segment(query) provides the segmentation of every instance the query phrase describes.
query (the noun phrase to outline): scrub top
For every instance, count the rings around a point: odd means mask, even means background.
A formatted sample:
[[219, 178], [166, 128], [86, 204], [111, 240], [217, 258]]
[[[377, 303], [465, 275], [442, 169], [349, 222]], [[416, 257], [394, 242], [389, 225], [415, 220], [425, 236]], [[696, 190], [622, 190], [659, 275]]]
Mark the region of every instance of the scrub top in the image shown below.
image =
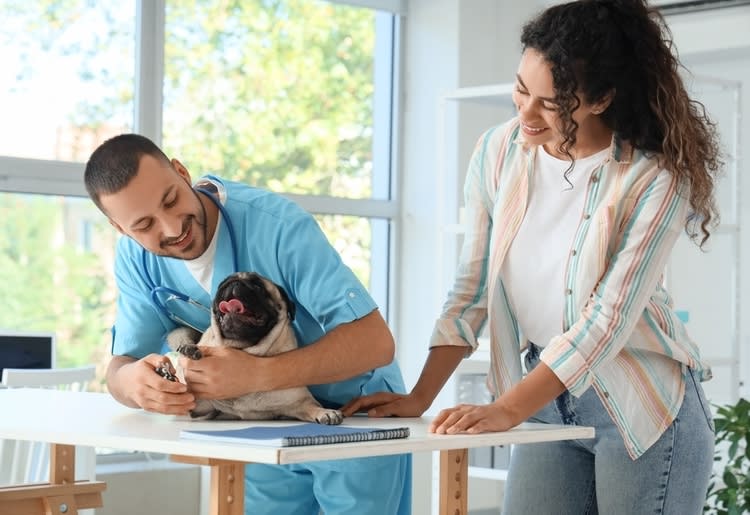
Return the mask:
[[[185, 294], [205, 306], [211, 306], [211, 299], [223, 278], [238, 270], [258, 272], [284, 288], [297, 307], [293, 326], [300, 346], [309, 345], [337, 326], [365, 316], [378, 307], [328, 241], [313, 218], [294, 203], [277, 194], [209, 176], [195, 184], [217, 194], [226, 213], [219, 224], [211, 292], [207, 292], [195, 279], [182, 260], [156, 256], [146, 251], [130, 238], [121, 238], [118, 243], [115, 270], [119, 294], [116, 322], [113, 328], [113, 354], [141, 358], [150, 353], [165, 353], [168, 349], [164, 342], [165, 335], [177, 324], [150, 301], [154, 287], [167, 287]], [[359, 515], [411, 515], [411, 455], [401, 455], [283, 465], [247, 464], [244, 495], [246, 513], [257, 515], [339, 513], [355, 513]], [[322, 406], [337, 409], [354, 397], [380, 391], [405, 392], [399, 368], [395, 361], [388, 365], [337, 383], [308, 386]], [[194, 327], [205, 329], [209, 324], [209, 312], [193, 309], [181, 302], [170, 304], [170, 310]], [[372, 477], [381, 478], [373, 484]]]
[[[300, 346], [309, 345], [337, 326], [360, 318], [378, 308], [374, 301], [326, 238], [313, 217], [291, 201], [275, 193], [208, 175], [197, 183], [218, 194], [224, 208], [219, 228], [211, 291], [207, 292], [190, 273], [183, 260], [150, 254], [129, 237], [121, 237], [117, 244], [115, 274], [119, 292], [112, 347], [112, 355], [125, 355], [139, 359], [150, 353], [166, 353], [165, 335], [178, 325], [152, 302], [152, 288], [166, 287], [179, 291], [208, 308], [220, 282], [235, 270], [235, 258], [239, 270], [257, 272], [284, 288], [297, 307], [293, 326]], [[311, 391], [324, 407], [338, 408], [354, 397], [380, 391], [404, 392], [404, 384], [396, 361], [388, 365], [337, 383], [309, 386]], [[169, 309], [191, 325], [204, 330], [209, 326], [209, 313], [191, 308], [184, 302], [169, 303]]]

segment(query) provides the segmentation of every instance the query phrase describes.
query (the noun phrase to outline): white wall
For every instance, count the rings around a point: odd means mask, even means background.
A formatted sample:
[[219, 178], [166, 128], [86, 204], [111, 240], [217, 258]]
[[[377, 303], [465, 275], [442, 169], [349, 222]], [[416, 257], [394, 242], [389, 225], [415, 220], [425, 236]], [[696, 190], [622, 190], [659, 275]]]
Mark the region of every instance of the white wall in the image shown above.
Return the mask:
[[[714, 366], [714, 379], [705, 385], [710, 400], [720, 403], [736, 401], [738, 396], [749, 397], [750, 391], [750, 269], [745, 263], [750, 263], [750, 200], [750, 180], [746, 179], [750, 168], [747, 150], [750, 146], [750, 6], [745, 6], [695, 14], [675, 15], [668, 20], [674, 35], [675, 44], [688, 70], [695, 76], [711, 78], [739, 84], [739, 112], [734, 113], [738, 122], [740, 142], [738, 156], [738, 192], [734, 192], [739, 202], [736, 222], [740, 228], [738, 236], [740, 265], [737, 292], [724, 291], [725, 298], [730, 298], [736, 294], [739, 305], [739, 332], [737, 336], [738, 354], [732, 358], [738, 360], [734, 366], [726, 365]], [[711, 328], [707, 323], [707, 327], [698, 328], [705, 336], [697, 342], [707, 354], [712, 354], [717, 346], [726, 343], [713, 341], [708, 334]], [[729, 202], [724, 200], [722, 220], [733, 224]], [[728, 127], [719, 127], [720, 135], [726, 139], [733, 131]], [[716, 266], [729, 266], [729, 255]], [[739, 372], [739, 377], [731, 377], [730, 373], [732, 368]], [[692, 295], [700, 295], [705, 292], [694, 290]], [[704, 275], [719, 271], [705, 270]], [[732, 91], [727, 90], [727, 98]], [[719, 256], [714, 256], [715, 263]]]

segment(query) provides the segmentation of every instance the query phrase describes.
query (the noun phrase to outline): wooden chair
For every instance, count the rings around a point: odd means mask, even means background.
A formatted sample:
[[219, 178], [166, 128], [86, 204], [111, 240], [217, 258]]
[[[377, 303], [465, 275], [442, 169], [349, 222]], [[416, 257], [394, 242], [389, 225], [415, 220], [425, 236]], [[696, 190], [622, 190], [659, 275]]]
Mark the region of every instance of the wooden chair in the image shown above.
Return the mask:
[[[50, 463], [49, 445], [44, 443], [15, 440], [0, 440], [0, 485], [39, 483], [49, 481]], [[74, 368], [34, 369], [17, 369], [7, 368], [3, 370], [0, 387], [11, 388], [26, 387], [83, 391], [95, 376], [95, 366], [91, 365]], [[96, 455], [94, 448], [76, 448], [76, 479], [94, 480], [95, 476]], [[5, 414], [2, 416], [24, 416], [21, 414]]]
[[[95, 481], [96, 454], [94, 448], [59, 445], [51, 446], [45, 443], [16, 440], [0, 440], [0, 513], [7, 509], [12, 513], [62, 515], [94, 515], [94, 509], [80, 509], [102, 507], [101, 493], [105, 487], [104, 483]], [[7, 368], [3, 370], [0, 388], [39, 388], [84, 391], [95, 376], [95, 365], [73, 368], [37, 369], [17, 369]], [[24, 416], [21, 414], [6, 414], [3, 416]]]

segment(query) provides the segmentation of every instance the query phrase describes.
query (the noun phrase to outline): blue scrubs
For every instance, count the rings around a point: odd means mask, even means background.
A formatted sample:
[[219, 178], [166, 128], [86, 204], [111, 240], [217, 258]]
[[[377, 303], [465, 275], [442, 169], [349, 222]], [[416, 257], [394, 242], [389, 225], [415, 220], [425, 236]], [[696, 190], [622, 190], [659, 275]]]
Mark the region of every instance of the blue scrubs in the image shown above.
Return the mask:
[[[220, 192], [229, 221], [220, 220], [211, 292], [206, 292], [194, 278], [181, 260], [156, 256], [146, 252], [130, 237], [118, 240], [115, 269], [119, 293], [112, 351], [114, 355], [125, 355], [139, 359], [151, 353], [165, 353], [164, 335], [177, 325], [151, 303], [151, 289], [157, 286], [165, 286], [179, 291], [207, 306], [222, 279], [234, 272], [234, 256], [239, 270], [258, 272], [284, 288], [296, 305], [294, 328], [300, 346], [309, 345], [337, 326], [361, 318], [378, 307], [350, 269], [345, 265], [311, 216], [294, 203], [274, 193], [210, 176], [206, 179]], [[337, 514], [408, 515], [411, 511], [411, 455], [399, 455], [374, 458], [327, 461], [285, 466], [251, 464], [247, 466], [245, 490], [246, 514], [318, 514], [320, 510], [329, 515]], [[338, 408], [354, 397], [380, 391], [405, 392], [399, 367], [394, 363], [338, 383], [309, 386], [312, 393], [324, 407]], [[195, 327], [205, 328], [209, 326], [209, 315], [178, 303], [169, 309]], [[236, 241], [236, 250], [231, 247], [230, 224]]]

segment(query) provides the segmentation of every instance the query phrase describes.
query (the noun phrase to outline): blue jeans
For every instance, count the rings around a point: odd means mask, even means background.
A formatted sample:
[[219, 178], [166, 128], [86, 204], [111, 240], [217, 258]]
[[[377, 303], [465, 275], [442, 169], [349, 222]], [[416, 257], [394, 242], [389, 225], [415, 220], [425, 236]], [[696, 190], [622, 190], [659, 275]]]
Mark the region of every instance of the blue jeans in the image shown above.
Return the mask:
[[[688, 372], [684, 399], [676, 419], [655, 443], [635, 461], [629, 457], [620, 434], [592, 387], [577, 399], [566, 391], [528, 421], [535, 422], [593, 426], [597, 435], [592, 439], [518, 445], [513, 448], [504, 498], [502, 515], [644, 515], [648, 514], [687, 515], [702, 513], [713, 462], [714, 431], [710, 408], [700, 383]], [[532, 346], [526, 357], [527, 370], [531, 370], [538, 362], [539, 348]]]

